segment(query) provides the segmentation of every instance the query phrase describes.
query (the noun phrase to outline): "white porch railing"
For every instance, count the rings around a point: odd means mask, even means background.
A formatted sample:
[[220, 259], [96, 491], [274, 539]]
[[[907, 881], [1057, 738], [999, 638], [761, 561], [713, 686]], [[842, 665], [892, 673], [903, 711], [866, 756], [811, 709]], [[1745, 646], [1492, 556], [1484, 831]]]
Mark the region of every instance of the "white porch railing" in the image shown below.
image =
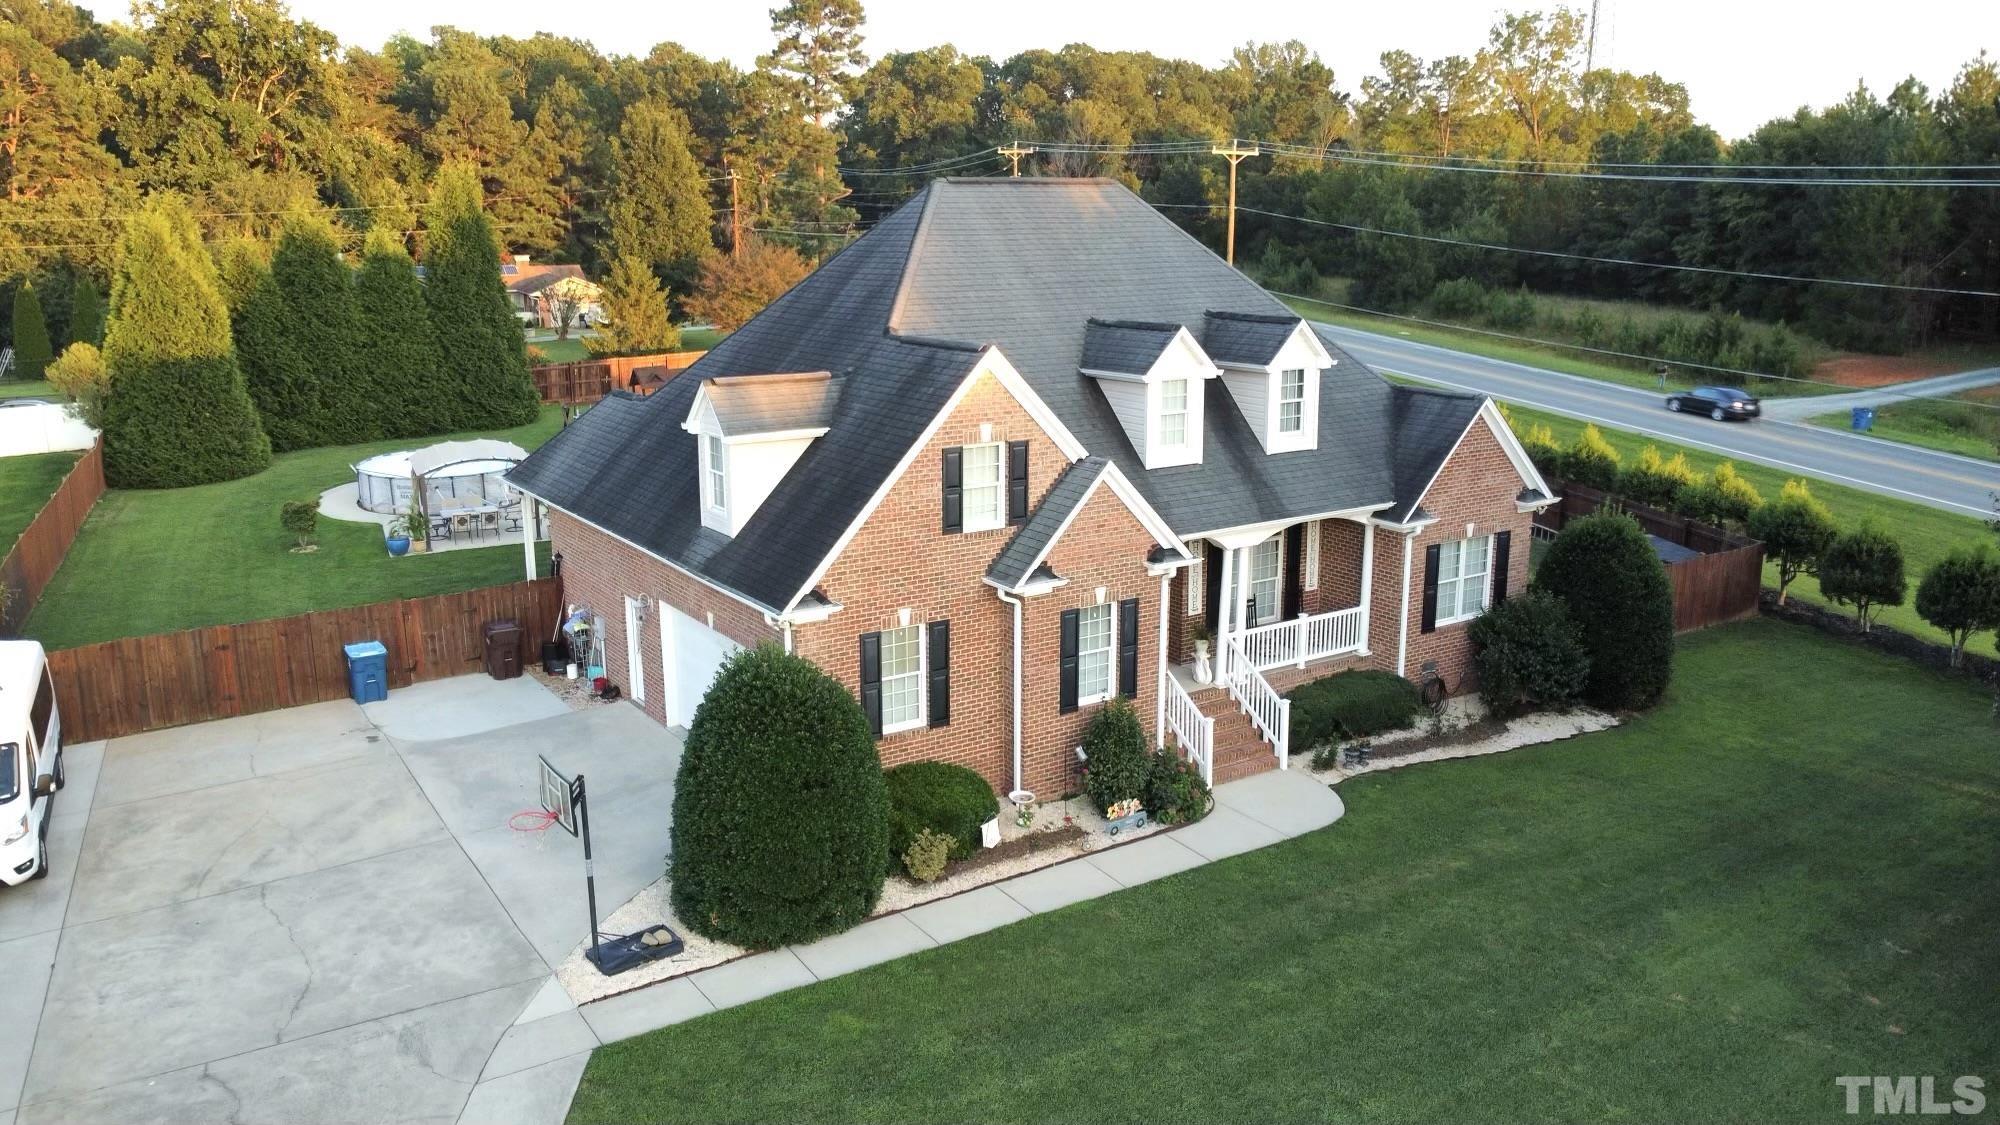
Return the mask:
[[1168, 728], [1190, 760], [1197, 766], [1205, 784], [1213, 785], [1213, 718], [1202, 713], [1189, 694], [1171, 674], [1163, 677], [1167, 689], [1166, 708]]
[[1272, 744], [1280, 769], [1288, 769], [1288, 749], [1290, 701], [1279, 695], [1245, 654], [1237, 637], [1230, 637], [1224, 651], [1224, 685], [1264, 738]]
[[1262, 670], [1287, 666], [1300, 667], [1311, 661], [1362, 650], [1365, 639], [1365, 612], [1362, 606], [1315, 615], [1302, 614], [1297, 618], [1250, 628], [1240, 634], [1244, 653], [1255, 668]]

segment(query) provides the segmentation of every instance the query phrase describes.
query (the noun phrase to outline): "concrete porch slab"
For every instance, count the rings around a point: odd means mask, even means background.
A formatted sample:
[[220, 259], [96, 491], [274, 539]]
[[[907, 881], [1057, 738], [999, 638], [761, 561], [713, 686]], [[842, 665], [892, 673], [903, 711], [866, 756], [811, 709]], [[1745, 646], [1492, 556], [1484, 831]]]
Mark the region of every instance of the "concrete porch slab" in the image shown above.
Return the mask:
[[423, 742], [459, 738], [569, 713], [566, 703], [529, 675], [499, 681], [481, 673], [425, 682], [391, 690], [385, 699], [361, 705], [366, 717], [388, 735], [400, 742]]
[[1032, 912], [993, 884], [912, 908], [902, 914], [939, 944], [946, 944], [1032, 916]]
[[1176, 840], [1173, 835], [1164, 835], [1087, 856], [1085, 861], [1102, 871], [1124, 887], [1131, 887], [1199, 866], [1208, 861]]
[[903, 915], [898, 914], [870, 920], [851, 930], [808, 945], [789, 947], [814, 976], [822, 980], [901, 957], [937, 945], [936, 941]]
[[1048, 867], [995, 885], [1007, 895], [1034, 913], [1044, 913], [1121, 889], [1120, 885], [1102, 870], [1082, 860], [1073, 860]]
[[1344, 815], [1344, 805], [1332, 787], [1304, 772], [1287, 770], [1262, 773], [1217, 787], [1214, 794], [1218, 809], [1229, 809], [1269, 827], [1288, 837], [1299, 835], [1328, 826]]

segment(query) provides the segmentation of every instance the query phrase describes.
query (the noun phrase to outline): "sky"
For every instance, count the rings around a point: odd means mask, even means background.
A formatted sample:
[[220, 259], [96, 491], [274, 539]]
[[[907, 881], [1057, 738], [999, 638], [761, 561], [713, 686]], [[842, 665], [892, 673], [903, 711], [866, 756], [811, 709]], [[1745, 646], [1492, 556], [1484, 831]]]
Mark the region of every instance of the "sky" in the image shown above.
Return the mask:
[[[1599, 0], [1598, 63], [1641, 73], [1652, 71], [1687, 85], [1696, 116], [1732, 140], [1801, 106], [1838, 102], [1861, 80], [1881, 94], [1912, 73], [1938, 92], [1982, 48], [2000, 55], [2000, 5], [1990, 0], [1900, 0], [1892, 5], [1854, 0]], [[951, 42], [967, 53], [1003, 58], [1024, 49], [1084, 42], [1103, 50], [1130, 49], [1215, 64], [1240, 42], [1299, 38], [1333, 67], [1340, 87], [1354, 94], [1383, 51], [1398, 47], [1424, 58], [1476, 51], [1505, 5], [1459, 0], [1335, 4], [1322, 0], [970, 0], [864, 0], [869, 55]], [[293, 13], [335, 32], [344, 43], [375, 47], [400, 30], [424, 38], [432, 25], [448, 24], [483, 34], [525, 35], [546, 31], [590, 40], [607, 53], [642, 55], [656, 42], [671, 40], [702, 54], [748, 65], [771, 44], [768, 13], [775, 0], [714, 0], [637, 3], [628, 0], [427, 0], [415, 5], [394, 0], [290, 0]], [[1552, 6], [1550, 2], [1518, 0], [1516, 11]]]

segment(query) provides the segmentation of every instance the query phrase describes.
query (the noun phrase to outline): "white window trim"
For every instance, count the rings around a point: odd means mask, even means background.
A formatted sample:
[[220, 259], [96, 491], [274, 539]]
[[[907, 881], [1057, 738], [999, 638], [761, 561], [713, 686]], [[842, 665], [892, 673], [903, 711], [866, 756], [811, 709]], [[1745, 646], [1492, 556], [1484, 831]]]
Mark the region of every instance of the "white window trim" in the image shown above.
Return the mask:
[[1493, 555], [1493, 537], [1489, 535], [1446, 541], [1441, 547], [1440, 567], [1443, 550], [1454, 548], [1459, 552], [1458, 559], [1459, 577], [1440, 581], [1438, 588], [1438, 604], [1442, 607], [1445, 582], [1450, 581], [1454, 591], [1453, 604], [1455, 609], [1462, 601], [1462, 589], [1469, 576], [1464, 573], [1464, 553], [1466, 544], [1476, 541], [1485, 541], [1485, 567], [1477, 576], [1481, 589], [1478, 607], [1471, 613], [1456, 613], [1450, 616], [1438, 614], [1433, 625], [1440, 628], [1470, 621], [1481, 615], [1490, 604]]
[[1188, 544], [1195, 561], [1182, 572], [1186, 575], [1186, 615], [1190, 617], [1199, 617], [1204, 615], [1206, 578], [1205, 571], [1206, 562], [1205, 551], [1196, 550], [1194, 544]]
[[1314, 520], [1306, 523], [1303, 562], [1302, 590], [1315, 592], [1319, 587], [1320, 551], [1320, 540], [1323, 528], [1322, 521]]
[[[961, 532], [968, 533], [994, 530], [1007, 525], [1007, 460], [1005, 442], [988, 442], [967, 444], [961, 448], [960, 462], [961, 468]], [[970, 476], [970, 452], [975, 449], [990, 449], [994, 451], [994, 509], [991, 517], [974, 517], [970, 500], [974, 488]]]
[[1104, 693], [1085, 695], [1081, 689], [1086, 653], [1096, 650], [1086, 650], [1083, 645], [1083, 622], [1079, 613], [1078, 634], [1078, 707], [1108, 702], [1117, 692], [1118, 613], [1116, 603], [1106, 601], [1082, 608], [1082, 613], [1101, 609], [1106, 612], [1107, 622], [1105, 655], [1106, 687]]
[[1277, 557], [1271, 581], [1272, 595], [1269, 605], [1259, 601], [1257, 619], [1246, 624], [1252, 628], [1273, 623], [1279, 619], [1282, 610], [1284, 577], [1284, 551], [1281, 534], [1249, 547], [1244, 560], [1246, 574], [1243, 579], [1248, 583], [1249, 594], [1252, 599], [1257, 595], [1256, 553], [1269, 547]]
[[[1275, 411], [1274, 424], [1279, 435], [1293, 435], [1303, 433], [1305, 429], [1310, 368], [1285, 368], [1278, 371], [1275, 401]], [[1296, 429], [1286, 429], [1284, 406], [1294, 403], [1298, 406], [1299, 423]], [[1286, 397], [1286, 380], [1292, 372], [1300, 375], [1298, 398], [1294, 399]]]
[[[1162, 380], [1159, 386], [1159, 410], [1157, 420], [1162, 450], [1174, 452], [1184, 452], [1189, 446], [1191, 437], [1193, 380], [1183, 376], [1176, 376]], [[1180, 387], [1182, 397], [1179, 410], [1168, 410], [1167, 389], [1176, 384]], [[1179, 416], [1181, 424], [1181, 435], [1178, 441], [1169, 440], [1167, 433], [1167, 419]]]
[[[726, 445], [720, 435], [704, 434], [702, 438], [702, 450], [701, 463], [703, 501], [708, 510], [721, 514], [727, 514], [728, 482]], [[719, 464], [716, 458], [719, 450], [722, 458]]]
[[887, 684], [891, 678], [886, 671], [886, 650], [884, 660], [884, 671], [878, 687], [882, 694], [885, 714], [882, 731], [884, 737], [928, 726], [927, 685], [928, 677], [927, 628], [924, 623], [914, 623], [910, 626], [882, 630], [884, 637], [891, 633], [914, 630], [916, 636], [917, 666], [915, 673], [917, 680], [915, 717], [909, 721], [891, 724], [887, 719]]

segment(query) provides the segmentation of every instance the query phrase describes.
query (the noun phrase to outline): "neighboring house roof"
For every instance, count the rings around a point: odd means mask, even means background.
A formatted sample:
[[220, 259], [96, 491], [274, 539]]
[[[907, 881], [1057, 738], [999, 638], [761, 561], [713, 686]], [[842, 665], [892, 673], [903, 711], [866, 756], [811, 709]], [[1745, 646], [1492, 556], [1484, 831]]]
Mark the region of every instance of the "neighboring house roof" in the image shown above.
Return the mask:
[[[994, 345], [1086, 452], [1113, 463], [1175, 536], [1417, 501], [1422, 466], [1446, 456], [1481, 399], [1391, 386], [1321, 336], [1337, 364], [1322, 375], [1317, 450], [1266, 455], [1222, 380], [1207, 380], [1202, 463], [1147, 471], [1095, 379], [1083, 374], [1086, 342], [1114, 353], [1180, 326], [1223, 332], [1234, 355], [1253, 355], [1270, 328], [1300, 323], [1289, 309], [1113, 180], [1024, 179], [936, 180], [647, 399], [616, 394], [568, 426], [508, 476], [528, 492], [762, 607], [787, 609], [964, 382], [987, 345]], [[705, 380], [823, 370], [840, 379], [822, 435], [733, 538], [701, 528], [694, 438], [680, 427]]]
[[830, 426], [840, 383], [827, 371], [777, 375], [722, 377], [706, 380], [702, 390], [724, 437], [802, 430], [824, 430]]
[[1251, 366], [1267, 366], [1272, 362], [1296, 329], [1300, 318], [1294, 314], [1277, 315], [1233, 313], [1210, 311], [1205, 314], [1200, 339], [1203, 349], [1215, 363]]
[[582, 266], [573, 264], [528, 264], [515, 267], [510, 273], [508, 266], [503, 265], [504, 280], [509, 291], [517, 294], [528, 295], [536, 294], [566, 279], [574, 278], [596, 287], [593, 283], [589, 283]]
[[1182, 326], [1168, 323], [1090, 319], [1087, 323], [1079, 367], [1086, 371], [1098, 371], [1142, 376], [1150, 371], [1163, 352], [1171, 345]]
[[1108, 459], [1098, 456], [1088, 456], [1070, 465], [1050, 489], [1028, 519], [995, 557], [985, 574], [988, 580], [1008, 590], [1018, 586], [1031, 576], [1063, 528], [1091, 493], [1098, 480], [1111, 467]]

